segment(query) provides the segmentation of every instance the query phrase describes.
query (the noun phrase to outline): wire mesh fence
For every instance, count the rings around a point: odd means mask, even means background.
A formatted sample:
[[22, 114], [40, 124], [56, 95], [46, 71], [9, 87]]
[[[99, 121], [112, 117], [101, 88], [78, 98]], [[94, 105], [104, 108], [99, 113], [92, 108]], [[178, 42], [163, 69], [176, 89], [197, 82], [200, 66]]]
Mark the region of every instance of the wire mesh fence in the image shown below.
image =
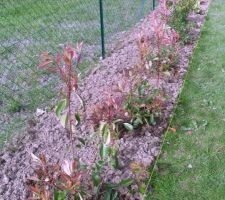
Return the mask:
[[[38, 106], [43, 105], [54, 97], [54, 89], [57, 84], [57, 79], [37, 70], [37, 65], [39, 61], [39, 56], [41, 52], [46, 51], [55, 52], [67, 43], [74, 44], [81, 40], [85, 42], [84, 57], [81, 69], [81, 74], [85, 72], [91, 64], [98, 60], [101, 55], [101, 30], [99, 0], [25, 0], [21, 1], [13, 0], [1, 0], [0, 5], [0, 25], [1, 29], [0, 34], [0, 93], [0, 147], [4, 142], [8, 140], [13, 133], [18, 131], [23, 126], [26, 119]], [[104, 28], [106, 48], [106, 56], [108, 46], [116, 41], [117, 35], [133, 26], [142, 18], [153, 9], [155, 0], [102, 0], [104, 17]]]

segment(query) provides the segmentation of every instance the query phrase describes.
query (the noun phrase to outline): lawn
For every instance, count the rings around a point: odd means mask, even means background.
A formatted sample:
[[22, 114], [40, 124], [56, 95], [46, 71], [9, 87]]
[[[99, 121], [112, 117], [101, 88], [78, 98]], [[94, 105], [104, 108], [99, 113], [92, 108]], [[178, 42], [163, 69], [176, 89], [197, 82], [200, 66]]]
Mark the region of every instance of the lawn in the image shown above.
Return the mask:
[[[80, 71], [83, 76], [99, 59], [100, 55], [100, 35], [99, 12], [99, 2], [91, 0], [76, 0], [59, 1], [41, 0], [43, 1], [29, 0], [18, 1], [12, 0], [2, 0], [0, 3], [0, 24], [1, 28], [0, 35], [0, 101], [1, 105], [0, 112], [0, 146], [3, 137], [3, 141], [17, 129], [18, 125], [24, 123], [13, 123], [18, 121], [22, 122], [25, 120], [23, 115], [19, 114], [14, 115], [15, 112], [25, 110], [26, 115], [33, 112], [39, 105], [43, 107], [45, 102], [49, 105], [48, 101], [55, 97], [54, 90], [57, 84], [57, 80], [53, 78], [46, 78], [50, 76], [44, 72], [36, 71], [40, 53], [46, 50], [56, 53], [64, 44], [69, 43], [75, 44], [77, 42], [83, 40], [85, 45], [83, 60]], [[152, 7], [151, 1], [142, 0], [128, 0], [124, 1], [118, 0], [105, 0], [104, 4], [106, 44], [116, 43], [117, 41], [113, 39], [115, 34], [126, 30], [140, 20]], [[4, 119], [10, 117], [10, 122]]]
[[170, 200], [178, 200], [209, 199], [220, 200], [225, 198], [225, 166], [225, 105], [225, 92], [224, 88], [225, 84], [225, 34], [224, 30], [225, 24], [225, 5], [223, 0], [213, 0], [207, 17], [205, 25], [202, 30], [201, 38], [194, 53], [185, 85], [181, 94], [171, 127], [176, 127], [177, 133], [168, 132], [165, 136], [165, 143], [163, 147], [162, 154], [156, 165], [156, 170], [150, 182], [153, 188], [153, 192], [149, 195], [147, 199]]

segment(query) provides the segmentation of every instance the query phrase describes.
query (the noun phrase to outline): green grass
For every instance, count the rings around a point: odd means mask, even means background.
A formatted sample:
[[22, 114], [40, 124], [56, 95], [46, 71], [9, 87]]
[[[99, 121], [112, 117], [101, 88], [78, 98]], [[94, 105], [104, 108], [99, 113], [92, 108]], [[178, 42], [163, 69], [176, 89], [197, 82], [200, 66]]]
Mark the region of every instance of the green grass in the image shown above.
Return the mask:
[[[46, 79], [50, 74], [38, 71], [37, 68], [40, 53], [47, 50], [56, 53], [65, 43], [75, 44], [80, 40], [84, 41], [84, 50], [83, 61], [79, 70], [83, 77], [98, 60], [101, 53], [100, 46], [99, 1], [89, 0], [72, 0], [60, 1], [44, 0], [40, 1], [34, 0], [25, 0], [21, 1], [13, 0], [1, 0], [0, 5], [0, 86], [0, 103], [3, 103], [0, 108], [0, 125], [2, 120], [2, 116], [8, 113], [10, 114], [10, 123], [1, 125], [0, 130], [0, 144], [3, 138], [9, 138], [3, 135], [12, 135], [13, 127], [17, 127], [15, 132], [19, 132], [18, 124], [24, 125], [17, 120], [24, 121], [24, 116], [17, 113], [15, 119], [13, 113], [25, 108], [25, 114], [34, 112], [37, 107], [42, 107], [50, 104], [50, 100], [55, 97], [55, 89], [58, 83], [56, 78], [41, 84], [41, 80]], [[152, 3], [147, 1], [133, 0], [104, 0], [104, 4], [106, 45], [118, 42], [113, 39], [115, 34], [126, 30], [137, 22], [146, 13], [151, 10]]]
[[177, 128], [177, 133], [168, 132], [161, 157], [157, 163], [157, 169], [150, 183], [153, 188], [153, 192], [148, 195], [148, 200], [215, 200], [221, 200], [225, 198], [225, 117], [225, 53], [225, 33], [224, 29], [225, 25], [225, 5], [223, 0], [213, 0], [211, 4], [208, 16], [205, 25], [202, 30], [202, 34], [198, 45], [194, 53], [189, 72], [178, 106], [175, 113], [175, 117], [172, 122], [172, 126]]

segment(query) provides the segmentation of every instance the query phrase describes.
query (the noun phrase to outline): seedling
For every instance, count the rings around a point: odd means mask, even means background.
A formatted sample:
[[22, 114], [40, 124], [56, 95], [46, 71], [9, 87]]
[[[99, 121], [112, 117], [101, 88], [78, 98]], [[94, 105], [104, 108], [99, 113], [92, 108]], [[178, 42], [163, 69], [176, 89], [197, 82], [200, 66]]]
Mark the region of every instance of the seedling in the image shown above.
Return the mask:
[[[80, 122], [80, 117], [79, 113], [74, 113], [72, 110], [72, 94], [75, 94], [79, 100], [82, 108], [84, 106], [83, 101], [77, 92], [78, 88], [78, 75], [77, 70], [79, 66], [81, 58], [81, 52], [83, 44], [84, 43], [80, 42], [75, 49], [69, 45], [64, 48], [62, 54], [58, 53], [54, 59], [48, 52], [42, 53], [42, 63], [37, 66], [41, 69], [45, 69], [53, 73], [57, 73], [61, 79], [64, 83], [64, 87], [61, 88], [60, 92], [64, 98], [56, 105], [55, 110], [56, 115], [59, 119], [63, 127], [67, 129], [69, 133], [71, 141], [73, 143], [73, 136], [76, 130], [76, 126], [78, 126]], [[74, 145], [72, 144], [72, 149]]]

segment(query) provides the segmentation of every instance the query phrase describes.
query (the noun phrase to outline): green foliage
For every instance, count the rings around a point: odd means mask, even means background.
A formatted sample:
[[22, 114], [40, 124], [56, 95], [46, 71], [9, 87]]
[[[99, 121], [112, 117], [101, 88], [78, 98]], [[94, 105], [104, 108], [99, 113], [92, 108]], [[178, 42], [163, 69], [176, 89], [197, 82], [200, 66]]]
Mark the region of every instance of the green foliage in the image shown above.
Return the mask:
[[54, 192], [54, 200], [65, 200], [67, 195], [66, 191], [60, 191], [55, 189]]
[[57, 117], [60, 117], [61, 114], [64, 109], [66, 108], [67, 104], [67, 99], [63, 99], [56, 105], [55, 110], [55, 112]]
[[94, 186], [94, 191], [95, 195], [94, 199], [98, 200], [101, 196], [105, 200], [119, 200], [119, 194], [118, 189], [122, 188], [123, 187], [129, 187], [134, 181], [129, 179], [125, 179], [121, 180], [121, 182], [117, 184], [109, 183], [103, 183], [100, 176], [102, 169], [104, 165], [104, 161], [101, 160], [97, 162], [93, 170], [92, 175], [92, 179]]
[[94, 187], [94, 191], [95, 197], [93, 198], [97, 200], [101, 197], [99, 196], [103, 197], [104, 200], [119, 200], [119, 196], [118, 189], [123, 188], [121, 187], [126, 187], [130, 186], [133, 182], [133, 180], [127, 179], [125, 179], [121, 180], [121, 182], [117, 184], [109, 183], [104, 183], [102, 180], [101, 176], [102, 170], [105, 164], [106, 164], [103, 160], [99, 160], [95, 165], [93, 169], [92, 174], [91, 176]]
[[102, 142], [100, 146], [100, 156], [102, 160], [107, 161], [107, 162], [113, 169], [118, 168], [119, 166], [117, 155], [117, 149], [115, 145], [113, 143], [113, 132], [115, 132], [115, 131], [112, 124], [108, 124], [104, 122], [101, 122], [101, 125], [99, 130], [102, 138]]
[[133, 125], [132, 125], [128, 123], [123, 123], [124, 127], [129, 131], [133, 131], [134, 129]]
[[[117, 101], [111, 98], [107, 101], [102, 103], [96, 106], [92, 115], [91, 118], [95, 126], [100, 124], [100, 132], [103, 138], [103, 142], [105, 143], [107, 142], [106, 138], [109, 139], [115, 139], [123, 137], [123, 135], [136, 129], [140, 128], [145, 125], [156, 125], [157, 121], [161, 116], [161, 110], [164, 105], [164, 99], [162, 91], [157, 89], [153, 90], [150, 86], [147, 81], [141, 81], [135, 89], [129, 93], [125, 94], [124, 97]], [[110, 151], [107, 151], [107, 147], [103, 145], [101, 153], [102, 155]]]
[[159, 90], [153, 90], [152, 92], [150, 86], [147, 81], [143, 81], [136, 89], [135, 91], [130, 93], [127, 98], [124, 104], [125, 110], [127, 110], [129, 114], [131, 117], [130, 123], [128, 124], [124, 124], [125, 126], [128, 130], [135, 129], [139, 128], [145, 124], [150, 125], [156, 125], [157, 120], [160, 118], [161, 114], [161, 109], [163, 108], [164, 100]]
[[170, 18], [169, 23], [179, 34], [181, 38], [184, 42], [188, 42], [189, 38], [187, 33], [188, 33], [190, 25], [189, 27], [188, 24], [188, 20], [187, 18], [189, 14], [191, 11], [195, 11], [198, 6], [199, 2], [199, 0], [178, 0], [175, 5], [173, 10], [172, 15]]
[[120, 182], [121, 183], [116, 184], [108, 183], [104, 184], [104, 191], [105, 189], [104, 196], [104, 200], [119, 200], [120, 198], [119, 199], [119, 194], [117, 190], [120, 188], [125, 187], [129, 187], [133, 182], [134, 181], [129, 179], [125, 179]]
[[103, 169], [104, 166], [109, 165], [114, 169], [119, 167], [119, 165], [117, 155], [117, 148], [113, 145], [112, 138], [111, 129], [111, 125], [105, 122], [101, 122], [100, 128], [100, 132], [102, 137], [102, 142], [100, 145], [100, 156], [101, 160], [97, 161], [95, 165], [92, 170], [91, 178], [94, 186], [94, 190], [93, 191], [95, 195], [94, 194], [96, 200], [100, 198], [101, 197], [105, 200], [119, 200], [119, 194], [118, 189], [122, 187], [127, 187], [133, 183], [133, 181], [131, 180], [120, 180], [122, 181], [118, 184], [106, 183], [103, 182], [101, 177]]

